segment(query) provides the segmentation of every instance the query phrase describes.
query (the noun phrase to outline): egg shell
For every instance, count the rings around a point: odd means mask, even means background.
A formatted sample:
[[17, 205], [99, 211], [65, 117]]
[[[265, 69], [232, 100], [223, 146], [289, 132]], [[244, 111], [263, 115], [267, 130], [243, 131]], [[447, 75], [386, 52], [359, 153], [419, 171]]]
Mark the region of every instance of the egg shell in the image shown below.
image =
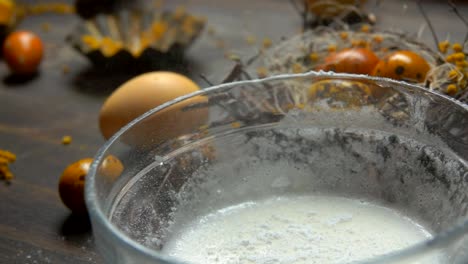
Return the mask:
[[[121, 128], [144, 113], [160, 105], [176, 98], [199, 90], [199, 88], [193, 81], [182, 75], [170, 72], [150, 72], [138, 76], [128, 81], [119, 87], [105, 102], [100, 112], [99, 123], [102, 134], [107, 139], [109, 138]], [[208, 110], [205, 108], [201, 108], [182, 111], [184, 107], [197, 103], [203, 103], [207, 102], [207, 98], [203, 96], [196, 96], [175, 105], [173, 105], [143, 120], [138, 124], [133, 127], [124, 134], [122, 140], [128, 144], [141, 146], [159, 144], [166, 140], [175, 138], [195, 131], [207, 122], [208, 116]]]

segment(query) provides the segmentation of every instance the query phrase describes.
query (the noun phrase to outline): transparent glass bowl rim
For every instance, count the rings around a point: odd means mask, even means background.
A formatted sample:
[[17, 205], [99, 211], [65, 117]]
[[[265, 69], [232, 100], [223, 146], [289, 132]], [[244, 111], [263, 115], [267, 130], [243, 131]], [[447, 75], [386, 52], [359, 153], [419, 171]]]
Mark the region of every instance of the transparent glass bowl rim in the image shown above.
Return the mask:
[[[310, 71], [305, 73], [293, 74], [281, 74], [265, 78], [232, 82], [213, 86], [176, 98], [150, 110], [129, 123], [112, 136], [98, 151], [90, 168], [87, 178], [85, 189], [85, 199], [89, 214], [93, 221], [98, 221], [100, 225], [106, 228], [107, 233], [113, 236], [112, 240], [120, 241], [134, 250], [156, 261], [169, 264], [183, 264], [183, 262], [174, 258], [163, 255], [134, 241], [112, 224], [101, 209], [96, 198], [96, 191], [94, 183], [98, 167], [107, 151], [123, 134], [141, 121], [159, 111], [190, 98], [201, 95], [208, 95], [213, 92], [217, 91], [228, 90], [240, 85], [246, 85], [274, 81], [302, 78], [324, 78], [341, 79], [361, 81], [373, 81], [390, 85], [396, 85], [408, 90], [415, 90], [443, 98], [460, 107], [468, 114], [468, 105], [449, 97], [432, 91], [419, 86], [387, 78], [375, 77], [364, 75], [315, 71]], [[437, 235], [431, 239], [423, 241], [415, 245], [396, 251], [366, 261], [356, 262], [360, 264], [385, 263], [418, 256], [449, 245], [454, 241], [468, 234], [468, 218], [465, 221]]]

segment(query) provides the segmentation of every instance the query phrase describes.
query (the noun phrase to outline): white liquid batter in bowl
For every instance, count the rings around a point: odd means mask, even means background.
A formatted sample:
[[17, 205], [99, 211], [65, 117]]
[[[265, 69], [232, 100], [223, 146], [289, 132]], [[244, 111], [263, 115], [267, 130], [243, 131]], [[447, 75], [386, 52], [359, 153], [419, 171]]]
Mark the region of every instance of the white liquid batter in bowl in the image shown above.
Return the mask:
[[289, 264], [312, 263], [345, 263], [365, 259], [407, 247], [433, 236], [426, 229], [409, 218], [392, 209], [359, 200], [329, 196], [299, 196], [297, 197], [282, 197], [244, 203], [219, 210], [194, 221], [175, 234], [164, 246], [163, 253], [191, 263], [201, 264], [222, 263], [252, 263], [259, 264], [280, 263]]

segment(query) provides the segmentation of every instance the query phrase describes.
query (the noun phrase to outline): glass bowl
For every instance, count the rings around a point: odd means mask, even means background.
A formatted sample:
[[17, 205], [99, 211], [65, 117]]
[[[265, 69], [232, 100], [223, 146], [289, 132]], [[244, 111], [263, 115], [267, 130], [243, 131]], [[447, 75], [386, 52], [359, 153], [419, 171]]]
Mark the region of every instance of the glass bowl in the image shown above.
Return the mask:
[[[249, 201], [292, 195], [331, 195], [372, 201], [395, 209], [426, 227], [434, 235], [397, 250], [355, 258], [332, 258], [329, 263], [468, 263], [468, 106], [420, 87], [392, 80], [355, 75], [311, 72], [302, 74], [281, 75], [259, 80], [244, 81], [220, 85], [178, 98], [146, 113], [133, 121], [111, 138], [100, 150], [96, 156], [87, 179], [86, 198], [96, 244], [106, 263], [190, 263], [191, 259], [179, 259], [165, 252], [165, 246], [177, 232], [190, 223], [217, 210]], [[122, 166], [115, 170], [109, 164], [109, 158]], [[232, 263], [245, 263], [238, 260]]]

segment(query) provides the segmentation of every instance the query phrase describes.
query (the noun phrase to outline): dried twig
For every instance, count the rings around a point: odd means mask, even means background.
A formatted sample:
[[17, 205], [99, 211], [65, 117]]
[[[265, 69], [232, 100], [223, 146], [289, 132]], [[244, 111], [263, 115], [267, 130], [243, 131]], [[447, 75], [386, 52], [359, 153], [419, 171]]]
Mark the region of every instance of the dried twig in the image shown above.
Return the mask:
[[252, 79], [250, 75], [244, 70], [245, 66], [249, 66], [258, 59], [262, 52], [258, 52], [257, 54], [252, 57], [248, 59], [246, 63], [243, 63], [240, 59], [236, 61], [236, 64], [228, 75], [222, 82], [223, 83], [232, 82], [236, 80], [239, 80], [241, 76], [243, 76], [250, 80], [251, 79]]
[[199, 74], [199, 77], [209, 85], [212, 86], [214, 85], [205, 75], [201, 74]]
[[307, 1], [303, 0], [298, 0], [304, 3], [303, 4], [302, 8], [297, 2], [297, 0], [290, 0], [294, 8], [299, 14], [301, 17], [303, 25], [303, 30], [306, 30], [308, 25], [308, 17], [309, 15], [308, 8], [309, 10]]
[[251, 58], [246, 61], [245, 65], [248, 66], [249, 66], [259, 58], [261, 54], [261, 51], [260, 51], [255, 55], [251, 57]]
[[248, 80], [252, 80], [253, 79], [249, 73], [247, 71], [243, 70], [242, 71], [244, 78], [246, 78]]
[[302, 14], [302, 10], [301, 9], [297, 3], [297, 1], [295, 0], [290, 0], [290, 1], [292, 5], [296, 11], [297, 12], [300, 14]]
[[236, 62], [235, 66], [233, 68], [226, 78], [221, 82], [224, 83], [232, 82], [239, 79], [239, 78], [243, 71], [243, 66], [240, 62]]
[[429, 18], [424, 10], [424, 9], [422, 5], [422, 0], [418, 0], [417, 3], [417, 5], [420, 11], [426, 22], [427, 23], [430, 30], [435, 42], [435, 46], [437, 47], [439, 43], [435, 30]]
[[467, 28], [467, 32], [465, 36], [463, 44], [464, 43], [465, 45], [468, 41], [468, 20], [460, 14], [460, 13], [454, 2], [452, 0], [448, 0], [447, 2], [449, 6], [450, 6], [452, 10], [455, 14], [464, 24]]

